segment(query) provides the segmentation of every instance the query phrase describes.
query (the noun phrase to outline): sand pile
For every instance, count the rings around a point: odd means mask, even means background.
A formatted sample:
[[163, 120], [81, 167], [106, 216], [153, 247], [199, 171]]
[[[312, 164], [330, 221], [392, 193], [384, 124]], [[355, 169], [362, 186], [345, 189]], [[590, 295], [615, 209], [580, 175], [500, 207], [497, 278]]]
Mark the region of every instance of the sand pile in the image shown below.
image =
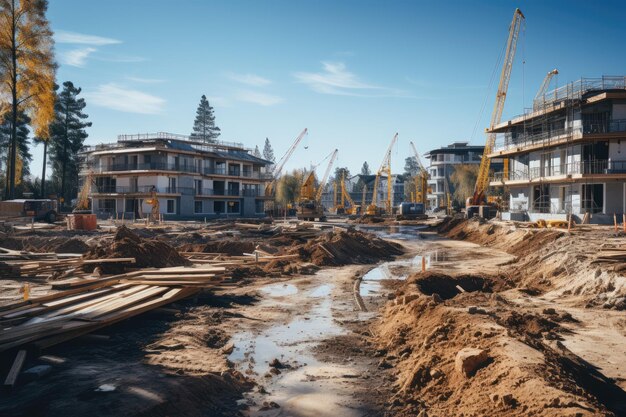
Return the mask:
[[375, 263], [381, 260], [390, 260], [403, 253], [402, 247], [395, 243], [386, 241], [369, 234], [354, 230], [330, 232], [293, 249], [288, 252], [299, 254], [301, 260], [320, 266], [338, 266], [352, 264], [364, 264]]
[[[150, 239], [142, 239], [125, 226], [120, 226], [117, 231], [111, 243], [103, 243], [89, 250], [83, 257], [87, 259], [130, 258], [135, 258], [136, 261], [133, 267], [145, 268], [154, 267], [158, 268], [187, 265], [191, 263], [179, 254], [172, 246], [162, 241]], [[124, 267], [118, 264], [102, 264], [103, 273], [119, 273]]]
[[519, 226], [513, 223], [487, 222], [482, 219], [468, 220], [453, 218], [439, 226], [438, 231], [446, 236], [454, 239], [465, 240], [507, 252], [518, 257], [517, 261], [506, 267], [507, 275], [518, 287], [537, 294], [544, 294], [549, 297], [567, 298], [573, 305], [593, 307], [598, 306], [611, 309], [626, 310], [626, 279], [620, 271], [621, 263], [597, 261], [597, 257], [605, 251], [624, 250], [623, 238], [614, 234], [613, 228], [576, 228], [570, 233], [556, 229], [531, 229]]
[[[399, 416], [414, 416], [422, 412], [429, 416], [470, 416], [474, 415], [505, 416], [615, 416], [609, 409], [614, 407], [604, 392], [614, 395], [614, 401], [620, 401], [621, 397], [615, 395], [615, 385], [557, 342], [564, 330], [558, 322], [566, 318], [549, 310], [543, 315], [523, 310], [520, 306], [510, 303], [498, 294], [483, 291], [497, 291], [498, 281], [493, 282], [491, 277], [469, 277], [426, 274], [412, 277], [396, 293], [396, 298], [388, 303], [383, 312], [383, 317], [373, 330], [374, 339], [378, 347], [379, 367], [386, 369], [395, 379], [396, 396], [391, 401], [390, 415]], [[477, 284], [475, 292], [458, 293], [453, 296], [451, 283]], [[417, 290], [419, 285], [432, 295], [427, 295]], [[446, 301], [442, 295], [452, 295]]]

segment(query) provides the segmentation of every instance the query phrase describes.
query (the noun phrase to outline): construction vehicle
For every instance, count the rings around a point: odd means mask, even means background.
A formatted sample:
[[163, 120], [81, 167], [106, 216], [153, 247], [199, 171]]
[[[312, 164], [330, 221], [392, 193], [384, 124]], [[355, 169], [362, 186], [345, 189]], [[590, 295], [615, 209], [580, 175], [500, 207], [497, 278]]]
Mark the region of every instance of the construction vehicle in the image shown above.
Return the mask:
[[53, 223], [58, 220], [57, 201], [50, 199], [18, 199], [14, 200], [0, 201], [0, 217], [11, 218], [31, 218], [35, 221], [43, 220], [49, 223]]
[[495, 144], [496, 134], [491, 131], [500, 123], [507, 93], [520, 30], [522, 22], [525, 18], [520, 9], [516, 9], [509, 29], [509, 34], [495, 102], [487, 134], [487, 138], [482, 157], [473, 195], [466, 200], [466, 215], [469, 219], [475, 215], [487, 218], [495, 217], [495, 208], [491, 205], [486, 204], [485, 197], [489, 184], [490, 156]]
[[330, 160], [324, 175], [317, 188], [315, 186], [315, 169], [312, 169], [305, 179], [301, 187], [300, 196], [296, 213], [299, 220], [306, 220], [313, 221], [318, 218], [320, 222], [326, 220], [323, 206], [321, 202], [322, 194], [330, 173], [333, 164], [336, 158], [338, 151], [336, 148], [330, 156]]
[[[392, 213], [392, 204], [391, 200], [392, 196], [392, 190], [391, 159], [391, 153], [398, 137], [398, 132], [393, 137], [383, 159], [380, 167], [376, 175], [373, 190], [372, 203], [365, 208], [365, 216], [378, 216], [385, 213], [390, 214]], [[381, 176], [384, 172], [387, 177], [387, 196], [384, 209], [378, 206], [377, 196]]]
[[264, 195], [268, 197], [274, 197], [276, 183], [280, 176], [284, 167], [302, 140], [308, 133], [308, 129], [306, 127], [295, 140], [287, 151], [275, 166], [271, 173], [272, 177], [271, 181], [266, 185]]

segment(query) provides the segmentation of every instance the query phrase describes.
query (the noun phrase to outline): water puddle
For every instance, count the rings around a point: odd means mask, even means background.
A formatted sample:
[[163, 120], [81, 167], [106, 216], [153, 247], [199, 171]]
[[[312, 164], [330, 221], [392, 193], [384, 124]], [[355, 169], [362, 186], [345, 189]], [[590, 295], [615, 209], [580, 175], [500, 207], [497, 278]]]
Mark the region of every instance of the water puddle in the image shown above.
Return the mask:
[[391, 279], [404, 280], [411, 274], [421, 271], [422, 267], [429, 269], [438, 263], [449, 261], [450, 257], [447, 251], [436, 250], [422, 255], [418, 255], [412, 258], [388, 262], [383, 263], [369, 271], [363, 276], [360, 288], [360, 295], [364, 297], [380, 295], [382, 287], [382, 281]]
[[276, 284], [269, 285], [259, 289], [264, 293], [272, 297], [279, 297], [297, 294], [298, 292], [298, 288], [291, 284], [286, 284], [278, 283]]

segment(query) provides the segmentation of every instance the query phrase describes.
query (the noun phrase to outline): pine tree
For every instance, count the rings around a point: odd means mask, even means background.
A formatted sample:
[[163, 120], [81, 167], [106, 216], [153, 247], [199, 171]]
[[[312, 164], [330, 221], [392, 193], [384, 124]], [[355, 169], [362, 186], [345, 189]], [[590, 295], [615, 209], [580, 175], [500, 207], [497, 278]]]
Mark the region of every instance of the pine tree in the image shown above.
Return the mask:
[[273, 149], [268, 138], [266, 138], [263, 151], [263, 158], [274, 163], [276, 162], [274, 154]]
[[18, 120], [20, 113], [24, 112], [30, 117], [35, 136], [45, 138], [49, 137], [49, 126], [54, 118], [54, 82], [56, 66], [54, 61], [52, 32], [45, 16], [48, 4], [47, 0], [0, 0], [0, 82], [0, 96], [7, 99], [4, 106], [0, 106], [0, 117], [6, 116], [11, 124], [11, 142], [9, 158], [9, 171], [8, 186], [5, 194], [7, 198], [15, 198], [16, 168], [18, 141]]
[[[29, 164], [32, 160], [32, 156], [29, 149], [30, 142], [28, 125], [31, 119], [22, 111], [18, 116], [18, 122], [16, 131], [17, 135], [17, 150], [18, 148], [15, 181], [16, 185], [20, 184], [25, 177], [30, 175]], [[11, 137], [12, 127], [8, 117], [0, 126], [0, 157], [7, 169], [3, 182], [5, 189], [9, 186], [8, 182], [10, 177], [10, 173]]]
[[361, 175], [371, 175], [371, 172], [368, 164], [367, 161], [365, 161], [362, 166], [361, 171]]
[[50, 162], [53, 169], [53, 182], [59, 185], [60, 196], [67, 202], [78, 194], [78, 183], [79, 161], [78, 155], [88, 134], [85, 130], [86, 127], [91, 127], [92, 123], [83, 121], [89, 117], [83, 111], [86, 105], [85, 100], [77, 97], [81, 92], [81, 88], [75, 87], [72, 82], [67, 81], [63, 83], [63, 89], [58, 95], [55, 105], [55, 119], [51, 126], [50, 157]]
[[253, 155], [258, 158], [262, 158], [263, 157], [259, 149], [258, 145], [256, 145], [254, 150]]
[[196, 116], [191, 137], [197, 140], [201, 140], [208, 143], [215, 143], [217, 138], [220, 136], [220, 128], [215, 125], [214, 109], [210, 105], [205, 95], [202, 95], [196, 114]]

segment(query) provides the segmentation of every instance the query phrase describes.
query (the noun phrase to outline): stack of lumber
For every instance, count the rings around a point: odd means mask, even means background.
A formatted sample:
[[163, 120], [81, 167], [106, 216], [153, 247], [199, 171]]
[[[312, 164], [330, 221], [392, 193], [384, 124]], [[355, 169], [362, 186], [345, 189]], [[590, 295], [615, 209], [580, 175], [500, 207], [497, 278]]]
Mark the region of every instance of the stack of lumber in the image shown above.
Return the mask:
[[196, 264], [209, 264], [222, 267], [250, 265], [260, 263], [267, 263], [276, 260], [298, 259], [298, 254], [282, 255], [273, 255], [258, 249], [251, 253], [245, 253], [240, 256], [221, 253], [187, 252], [180, 252], [181, 255], [185, 257], [190, 261]]
[[63, 287], [63, 291], [0, 307], [0, 352], [17, 347], [29, 344], [42, 349], [82, 335], [198, 293], [203, 288], [208, 288], [229, 284], [229, 279], [224, 274], [224, 268], [216, 267], [190, 268], [176, 267], [174, 268], [148, 269], [102, 278], [82, 279], [76, 278], [58, 282], [52, 285], [55, 290]]
[[130, 264], [135, 263], [135, 258], [129, 258], [93, 259], [92, 260], [82, 259], [80, 254], [71, 254], [39, 253], [24, 251], [19, 251], [0, 248], [0, 261], [9, 266], [11, 271], [11, 276], [7, 275], [2, 277], [10, 278], [20, 277], [47, 278], [53, 276], [64, 276], [70, 274], [74, 276], [87, 275], [79, 269], [84, 265], [91, 264], [99, 265], [105, 263], [126, 263]]

